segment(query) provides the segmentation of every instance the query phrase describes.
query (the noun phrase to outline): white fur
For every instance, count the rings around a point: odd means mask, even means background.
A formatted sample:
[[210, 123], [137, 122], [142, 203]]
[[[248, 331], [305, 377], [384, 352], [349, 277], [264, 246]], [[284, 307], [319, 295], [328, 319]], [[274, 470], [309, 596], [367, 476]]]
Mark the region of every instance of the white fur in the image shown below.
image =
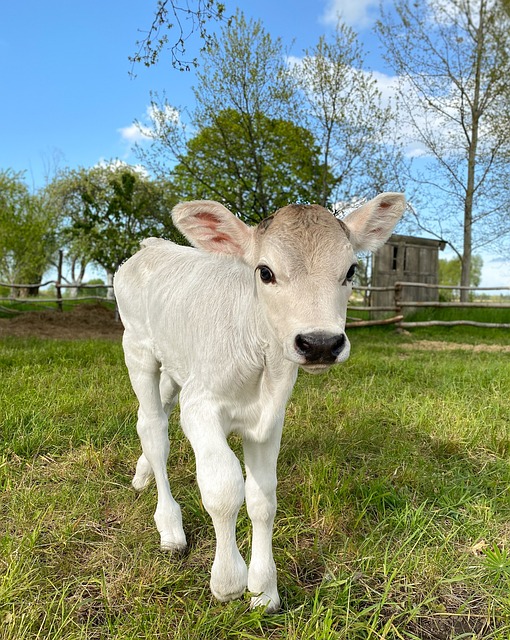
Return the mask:
[[[149, 239], [142, 243], [143, 248], [121, 267], [115, 277], [115, 293], [125, 330], [123, 343], [130, 379], [139, 402], [137, 427], [143, 452], [138, 461], [132, 486], [142, 491], [155, 476], [159, 498], [154, 518], [165, 550], [184, 550], [186, 543], [180, 509], [171, 494], [166, 468], [169, 446], [167, 419], [179, 396], [182, 427], [195, 452], [198, 482], [204, 506], [213, 519], [217, 543], [211, 575], [211, 590], [218, 599], [224, 601], [239, 597], [247, 588], [252, 594], [252, 606], [265, 606], [269, 612], [278, 610], [280, 602], [272, 550], [272, 531], [276, 508], [276, 468], [286, 404], [294, 384], [299, 365], [312, 372], [320, 372], [349, 357], [348, 339], [333, 362], [310, 362], [296, 347], [296, 336], [315, 332], [344, 337], [346, 305], [352, 287], [344, 278], [354, 259], [354, 250], [373, 249], [385, 242], [406, 207], [401, 194], [382, 194], [343, 220], [349, 232], [322, 208], [313, 209], [322, 223], [322, 230], [311, 225], [303, 234], [285, 222], [285, 215], [278, 213], [267, 229], [247, 227], [219, 203], [208, 201], [183, 202], [173, 210], [174, 222], [197, 248], [185, 248], [163, 240]], [[236, 518], [244, 499], [253, 528], [251, 561], [248, 569], [236, 546]], [[228, 435], [235, 431], [243, 437], [246, 480], [238, 460], [227, 444]], [[262, 264], [272, 269], [276, 283], [262, 283], [258, 267]]]

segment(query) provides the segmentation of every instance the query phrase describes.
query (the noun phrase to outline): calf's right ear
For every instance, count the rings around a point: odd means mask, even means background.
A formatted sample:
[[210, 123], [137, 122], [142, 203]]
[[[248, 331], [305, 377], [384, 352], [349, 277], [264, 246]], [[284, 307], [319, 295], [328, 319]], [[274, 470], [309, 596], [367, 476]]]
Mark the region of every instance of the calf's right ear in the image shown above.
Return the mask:
[[251, 246], [253, 231], [220, 203], [208, 200], [196, 200], [179, 203], [172, 211], [172, 218], [175, 225], [194, 246], [213, 253], [236, 255], [242, 258], [246, 256]]

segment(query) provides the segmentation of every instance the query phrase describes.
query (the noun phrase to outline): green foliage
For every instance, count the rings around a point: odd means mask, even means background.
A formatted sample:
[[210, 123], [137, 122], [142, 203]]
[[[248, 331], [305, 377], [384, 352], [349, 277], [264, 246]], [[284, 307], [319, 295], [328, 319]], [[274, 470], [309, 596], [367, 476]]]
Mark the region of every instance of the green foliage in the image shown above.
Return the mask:
[[496, 543], [492, 547], [484, 550], [485, 562], [485, 566], [488, 572], [496, 584], [503, 580], [508, 588], [510, 585], [510, 556], [506, 548], [500, 548]]
[[[39, 194], [30, 194], [21, 174], [8, 171], [0, 171], [0, 279], [13, 283], [37, 284], [48, 266], [52, 255], [56, 248], [56, 233], [57, 219], [42, 190]], [[37, 291], [28, 289], [27, 293], [37, 293]]]
[[122, 262], [138, 250], [140, 241], [147, 236], [163, 236], [179, 241], [182, 237], [172, 225], [170, 211], [176, 201], [172, 189], [167, 183], [152, 181], [132, 166], [112, 164], [68, 172], [58, 177], [53, 186], [55, 195], [60, 201], [65, 215], [64, 236], [72, 243], [87, 247], [88, 256], [112, 274]]
[[[306, 53], [302, 61], [292, 67], [280, 39], [271, 37], [260, 21], [247, 20], [239, 10], [218, 34], [211, 37], [195, 87], [196, 107], [191, 113], [184, 111], [180, 113], [163, 99], [155, 98], [152, 105], [151, 148], [139, 150], [140, 157], [157, 175], [172, 175], [182, 198], [206, 197], [221, 201], [247, 220], [255, 222], [271, 214], [282, 204], [293, 202], [317, 202], [327, 205], [340, 198], [348, 199], [354, 194], [378, 193], [382, 190], [399, 188], [401, 158], [391, 109], [383, 106], [376, 82], [363, 71], [364, 54], [352, 30], [339, 23], [333, 42], [321, 38], [316, 48]], [[190, 139], [189, 131], [197, 132]], [[190, 123], [182, 121], [188, 115]]]
[[104, 280], [100, 278], [95, 278], [97, 279], [92, 279], [86, 282], [87, 287], [79, 290], [79, 295], [90, 296], [107, 297], [107, 289], [104, 287], [93, 287], [90, 285], [103, 285], [105, 284]]
[[[471, 346], [494, 342], [493, 351], [467, 350], [460, 333], [448, 328], [402, 336], [386, 328], [351, 331], [352, 355], [347, 362], [323, 376], [300, 375], [288, 409], [279, 463], [278, 511], [275, 524], [274, 549], [283, 603], [282, 611], [273, 617], [249, 611], [247, 599], [225, 604], [215, 602], [208, 590], [209, 571], [214, 557], [213, 529], [196, 487], [194, 456], [173, 415], [170, 422], [172, 491], [183, 508], [183, 520], [191, 542], [188, 555], [174, 558], [160, 552], [152, 515], [157, 504], [154, 488], [135, 496], [129, 485], [140, 449], [136, 433], [136, 407], [119, 343], [108, 341], [61, 341], [10, 339], [0, 340], [0, 364], [3, 373], [0, 391], [0, 635], [3, 640], [133, 638], [212, 639], [345, 640], [433, 638], [507, 640], [510, 634], [508, 533], [510, 470], [509, 396], [510, 386], [506, 335], [471, 329]], [[249, 555], [250, 522], [242, 509], [237, 534], [243, 555]], [[435, 340], [435, 349], [421, 339], [426, 336]]]
[[164, 100], [154, 99], [151, 110], [153, 143], [149, 149], [139, 149], [140, 156], [156, 175], [170, 175], [175, 178], [181, 197], [187, 199], [206, 197], [221, 201], [248, 220], [255, 222], [275, 212], [275, 202], [287, 204], [293, 200], [310, 202], [317, 199], [319, 178], [321, 172], [318, 146], [311, 133], [302, 126], [296, 103], [296, 86], [287, 66], [281, 40], [272, 38], [265, 30], [260, 21], [247, 21], [240, 11], [217, 35], [213, 36], [205, 54], [197, 85], [194, 89], [197, 105], [189, 117], [190, 123], [182, 122], [187, 113], [180, 113]]
[[357, 34], [354, 30], [339, 21], [332, 37], [321, 36], [315, 47], [305, 51], [304, 57], [293, 66], [293, 73], [299, 84], [304, 102], [305, 120], [320, 143], [323, 156], [322, 171], [322, 192], [319, 201], [326, 207], [332, 193], [335, 203], [339, 200], [347, 201], [355, 195], [380, 193], [385, 190], [402, 190], [403, 172], [403, 160], [396, 125], [396, 104], [383, 106], [382, 96], [374, 76], [365, 72], [365, 52]]
[[[510, 147], [508, 105], [510, 98], [508, 78], [510, 71], [510, 18], [502, 9], [500, 2], [465, 2], [461, 0], [417, 0], [413, 2], [399, 0], [386, 9], [383, 5], [377, 29], [388, 60], [401, 82], [401, 104], [412, 127], [412, 137], [425, 151], [423, 160], [410, 175], [417, 188], [412, 200], [419, 213], [418, 222], [422, 229], [433, 230], [462, 256], [461, 285], [468, 286], [471, 278], [470, 259], [492, 238], [502, 248], [510, 243], [509, 192], [508, 188]], [[463, 301], [468, 299], [468, 293], [464, 290], [460, 295]]]
[[[439, 259], [439, 284], [450, 286], [459, 286], [461, 281], [462, 262], [459, 257], [451, 259]], [[471, 256], [471, 265], [470, 285], [476, 287], [480, 284], [483, 265], [483, 260], [481, 256]], [[451, 301], [454, 297], [454, 290], [443, 289], [439, 291], [439, 296], [441, 301]]]
[[294, 111], [298, 105], [296, 101], [296, 85], [285, 58], [285, 52], [281, 39], [272, 37], [266, 30], [260, 20], [247, 20], [242, 12], [240, 9], [212, 40], [203, 56], [201, 68], [197, 74], [198, 81], [194, 91], [197, 103], [194, 119], [199, 126], [206, 126], [214, 122], [215, 114], [224, 109], [232, 108], [249, 118], [261, 113], [272, 119], [290, 119], [297, 122], [302, 114]]
[[180, 160], [173, 173], [176, 188], [183, 198], [190, 193], [194, 198], [217, 199], [224, 203], [248, 222], [257, 223], [271, 212], [291, 202], [314, 202], [320, 197], [321, 181], [321, 171], [318, 148], [312, 135], [308, 130], [289, 121], [270, 118], [259, 112], [249, 118], [234, 109], [226, 109], [215, 115], [214, 123], [201, 129], [187, 144], [187, 152]]

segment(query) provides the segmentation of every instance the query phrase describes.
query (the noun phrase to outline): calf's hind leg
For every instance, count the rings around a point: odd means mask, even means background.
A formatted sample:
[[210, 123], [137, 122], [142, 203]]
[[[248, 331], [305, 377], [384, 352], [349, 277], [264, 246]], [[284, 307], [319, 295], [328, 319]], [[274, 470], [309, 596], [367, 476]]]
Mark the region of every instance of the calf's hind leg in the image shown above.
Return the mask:
[[[165, 372], [161, 372], [159, 387], [161, 399], [164, 410], [168, 418], [177, 402], [179, 387]], [[143, 491], [150, 483], [154, 475], [152, 468], [144, 453], [142, 453], [138, 460], [135, 475], [132, 481], [133, 488], [137, 491]]]
[[167, 472], [167, 461], [169, 452], [168, 419], [161, 397], [159, 364], [151, 353], [131, 343], [125, 337], [124, 342], [125, 357], [132, 386], [139, 402], [137, 429], [141, 442], [143, 452], [138, 461], [135, 475], [133, 479], [133, 486], [137, 489], [143, 489], [154, 475], [157, 487], [158, 499], [154, 519], [161, 538], [161, 549], [173, 551], [182, 551], [186, 546], [186, 539], [182, 525], [181, 510], [171, 493]]

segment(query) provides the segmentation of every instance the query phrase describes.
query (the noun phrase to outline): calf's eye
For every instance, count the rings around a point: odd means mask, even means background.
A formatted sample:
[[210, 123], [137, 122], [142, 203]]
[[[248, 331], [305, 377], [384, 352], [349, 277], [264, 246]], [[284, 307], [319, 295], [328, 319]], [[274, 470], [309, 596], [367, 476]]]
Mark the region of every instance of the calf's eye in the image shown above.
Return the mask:
[[356, 271], [356, 264], [352, 264], [347, 273], [346, 276], [344, 283], [344, 284], [348, 282], [352, 282], [353, 279]]
[[276, 281], [275, 277], [273, 273], [270, 268], [264, 265], [262, 265], [258, 267], [260, 278], [262, 282], [266, 284], [275, 283]]

